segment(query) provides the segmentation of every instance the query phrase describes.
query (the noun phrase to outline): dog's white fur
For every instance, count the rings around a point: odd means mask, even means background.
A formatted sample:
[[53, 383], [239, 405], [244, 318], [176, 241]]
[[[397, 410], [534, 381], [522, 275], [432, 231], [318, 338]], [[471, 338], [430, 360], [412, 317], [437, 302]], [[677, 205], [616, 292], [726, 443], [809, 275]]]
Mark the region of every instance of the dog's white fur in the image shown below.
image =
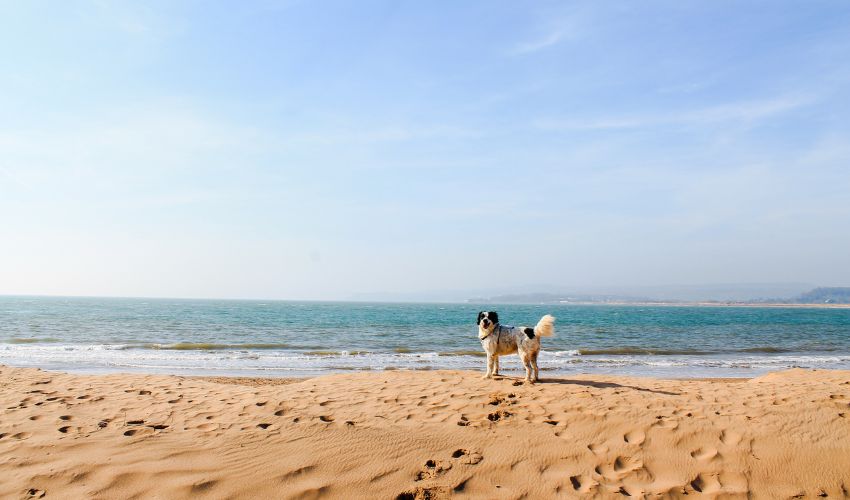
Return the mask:
[[[537, 359], [540, 349], [540, 338], [552, 336], [554, 332], [554, 317], [548, 314], [543, 316], [534, 328], [504, 326], [499, 323], [498, 314], [494, 311], [481, 311], [478, 316], [479, 338], [487, 356], [487, 370], [483, 378], [491, 378], [499, 373], [499, 356], [517, 353], [526, 369], [526, 383], [532, 384], [539, 379]], [[533, 334], [526, 333], [533, 329]]]

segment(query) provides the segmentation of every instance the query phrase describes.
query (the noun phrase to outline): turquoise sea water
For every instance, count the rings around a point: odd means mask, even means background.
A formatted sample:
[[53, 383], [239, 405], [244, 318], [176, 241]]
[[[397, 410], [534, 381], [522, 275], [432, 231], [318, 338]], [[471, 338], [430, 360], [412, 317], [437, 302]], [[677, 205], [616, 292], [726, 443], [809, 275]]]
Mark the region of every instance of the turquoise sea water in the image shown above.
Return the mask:
[[[605, 373], [687, 377], [727, 377], [752, 376], [779, 369], [797, 367], [850, 369], [850, 309], [802, 309], [790, 308], [516, 305], [343, 303], [154, 299], [0, 297], [0, 364], [89, 372], [120, 371], [259, 376], [297, 376], [351, 370], [432, 369], [483, 369], [484, 361], [475, 323], [478, 310], [498, 310], [503, 324], [533, 326], [544, 313], [556, 316], [556, 337], [544, 339], [540, 363], [543, 374]], [[506, 374], [521, 373], [516, 356], [509, 356], [501, 363]]]

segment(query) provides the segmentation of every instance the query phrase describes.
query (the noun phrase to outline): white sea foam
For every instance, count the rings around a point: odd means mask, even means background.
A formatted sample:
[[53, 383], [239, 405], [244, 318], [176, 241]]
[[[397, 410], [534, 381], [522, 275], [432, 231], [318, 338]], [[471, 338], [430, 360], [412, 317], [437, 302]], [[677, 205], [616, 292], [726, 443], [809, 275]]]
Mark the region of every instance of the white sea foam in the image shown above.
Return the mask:
[[[466, 354], [452, 355], [435, 352], [377, 352], [343, 351], [336, 353], [314, 353], [290, 350], [250, 349], [176, 350], [150, 349], [127, 349], [125, 345], [92, 344], [88, 345], [53, 344], [0, 344], [0, 364], [92, 372], [113, 371], [136, 371], [191, 374], [218, 373], [273, 376], [312, 375], [337, 371], [403, 369], [444, 369], [481, 370], [484, 363], [483, 357]], [[801, 354], [764, 355], [662, 356], [639, 355], [585, 356], [574, 350], [560, 351], [542, 351], [539, 365], [546, 374], [607, 373], [665, 376], [718, 377], [753, 376], [769, 371], [797, 367], [850, 369], [850, 355], [823, 355]], [[516, 356], [503, 357], [502, 365], [505, 372], [519, 374], [522, 368]]]

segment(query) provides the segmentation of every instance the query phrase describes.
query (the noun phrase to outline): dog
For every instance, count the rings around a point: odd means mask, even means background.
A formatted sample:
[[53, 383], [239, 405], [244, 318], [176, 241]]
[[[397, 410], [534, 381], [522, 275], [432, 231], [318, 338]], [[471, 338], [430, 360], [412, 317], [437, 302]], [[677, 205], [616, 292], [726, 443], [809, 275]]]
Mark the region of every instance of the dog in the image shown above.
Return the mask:
[[501, 325], [499, 321], [498, 313], [494, 311], [481, 311], [478, 315], [477, 323], [479, 331], [478, 336], [487, 356], [487, 367], [484, 379], [491, 378], [499, 372], [499, 356], [518, 353], [526, 371], [526, 383], [532, 384], [539, 379], [537, 360], [541, 345], [540, 338], [553, 336], [554, 332], [554, 317], [548, 314], [543, 316], [534, 328], [528, 327], [516, 327]]

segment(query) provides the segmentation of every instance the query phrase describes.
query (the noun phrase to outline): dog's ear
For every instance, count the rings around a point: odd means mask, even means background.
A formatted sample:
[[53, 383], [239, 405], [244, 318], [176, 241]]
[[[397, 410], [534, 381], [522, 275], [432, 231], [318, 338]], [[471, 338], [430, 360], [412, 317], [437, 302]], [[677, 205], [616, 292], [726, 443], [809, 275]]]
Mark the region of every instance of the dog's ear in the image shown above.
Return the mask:
[[484, 316], [484, 311], [480, 311], [478, 314], [477, 320], [477, 324], [480, 324], [482, 319]]
[[488, 314], [489, 319], [495, 324], [500, 322], [499, 321], [498, 313], [494, 311], [492, 311], [488, 312]]

